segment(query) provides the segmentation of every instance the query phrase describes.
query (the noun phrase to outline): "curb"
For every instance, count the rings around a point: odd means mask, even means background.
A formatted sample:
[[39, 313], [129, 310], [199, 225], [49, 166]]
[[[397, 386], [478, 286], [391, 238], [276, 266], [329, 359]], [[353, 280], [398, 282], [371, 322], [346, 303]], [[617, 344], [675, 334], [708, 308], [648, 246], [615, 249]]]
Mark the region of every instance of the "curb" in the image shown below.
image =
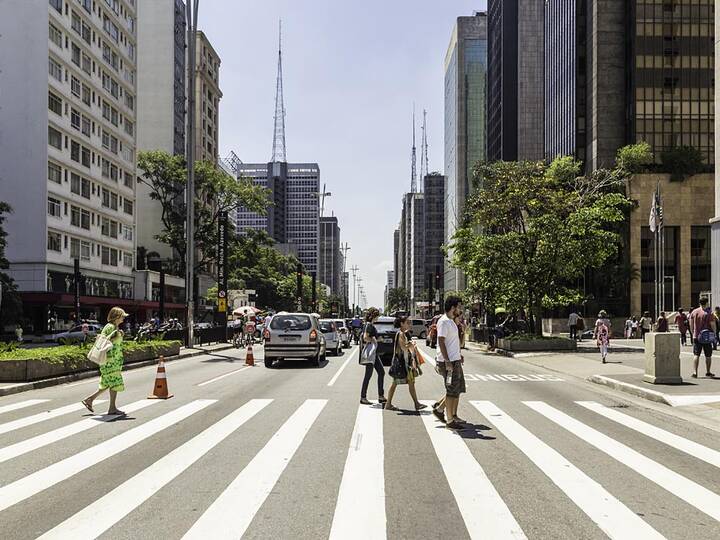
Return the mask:
[[[0, 397], [11, 395], [27, 391], [60, 385], [98, 376], [97, 371], [93, 370], [46, 379], [31, 382], [21, 383], [11, 386], [0, 388]], [[234, 347], [230, 343], [226, 346], [217, 348], [210, 351], [197, 350], [192, 352], [180, 353], [181, 354], [165, 358], [165, 363], [221, 351], [223, 351]], [[123, 366], [123, 371], [127, 371], [157, 364], [158, 358], [129, 364]]]
[[606, 386], [645, 399], [655, 402], [667, 405], [671, 407], [676, 406], [662, 393], [657, 391], [644, 388], [600, 375], [592, 375], [586, 379], [590, 382]]

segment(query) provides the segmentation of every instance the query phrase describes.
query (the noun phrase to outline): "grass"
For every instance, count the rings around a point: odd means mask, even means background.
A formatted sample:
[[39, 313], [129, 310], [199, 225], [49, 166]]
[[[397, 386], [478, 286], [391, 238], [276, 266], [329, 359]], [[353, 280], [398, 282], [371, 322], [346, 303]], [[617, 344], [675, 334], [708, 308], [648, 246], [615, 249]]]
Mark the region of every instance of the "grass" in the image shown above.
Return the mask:
[[[84, 348], [77, 345], [61, 345], [56, 347], [38, 348], [27, 349], [23, 348], [8, 348], [4, 350], [0, 350], [0, 361], [39, 360], [54, 364], [77, 363], [84, 361], [90, 349], [90, 345]], [[123, 344], [123, 350], [125, 353], [138, 351], [151, 351], [156, 354], [165, 347], [177, 344], [182, 344], [178, 341], [169, 341], [153, 340], [141, 343], [137, 343], [133, 341], [128, 341]]]
[[503, 338], [512, 341], [545, 341], [562, 340], [566, 340], [567, 338], [555, 336], [550, 337], [546, 336], [542, 336], [533, 334], [516, 334], [507, 338]]

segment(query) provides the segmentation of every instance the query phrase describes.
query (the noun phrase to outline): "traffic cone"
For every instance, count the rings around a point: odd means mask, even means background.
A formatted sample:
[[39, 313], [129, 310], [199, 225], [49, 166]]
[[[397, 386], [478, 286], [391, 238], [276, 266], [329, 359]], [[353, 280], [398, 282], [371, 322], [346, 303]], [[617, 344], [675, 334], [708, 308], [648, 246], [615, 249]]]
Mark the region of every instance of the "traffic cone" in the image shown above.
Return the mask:
[[159, 359], [158, 366], [153, 393], [147, 397], [150, 399], [168, 399], [174, 396], [173, 394], [169, 394], [165, 369], [164, 364], [164, 357], [160, 355]]
[[253, 352], [252, 345], [248, 345], [248, 347], [246, 355], [246, 360], [245, 364], [248, 366], [254, 366], [254, 357]]

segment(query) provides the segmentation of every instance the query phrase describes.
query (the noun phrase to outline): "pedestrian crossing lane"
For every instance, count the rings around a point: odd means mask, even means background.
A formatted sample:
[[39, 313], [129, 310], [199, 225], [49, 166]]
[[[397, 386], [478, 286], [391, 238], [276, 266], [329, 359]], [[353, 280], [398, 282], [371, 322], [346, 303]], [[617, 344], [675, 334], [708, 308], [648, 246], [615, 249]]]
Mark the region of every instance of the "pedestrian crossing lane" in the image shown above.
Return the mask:
[[[0, 434], [3, 434], [48, 420], [74, 412], [81, 410], [85, 410], [85, 406], [81, 403], [77, 403], [64, 406], [54, 409], [48, 411], [44, 411], [33, 415], [8, 422], [0, 424]], [[105, 403], [107, 400], [96, 400], [95, 404]]]
[[470, 403], [509, 440], [521, 451], [556, 485], [604, 532], [612, 539], [643, 540], [659, 540], [664, 537], [613, 496], [598, 483], [589, 477], [560, 454], [538, 438], [492, 403], [488, 401], [471, 401]]
[[32, 399], [24, 401], [3, 406], [0, 406], [0, 414], [1, 414], [28, 407], [49, 401], [48, 399]]

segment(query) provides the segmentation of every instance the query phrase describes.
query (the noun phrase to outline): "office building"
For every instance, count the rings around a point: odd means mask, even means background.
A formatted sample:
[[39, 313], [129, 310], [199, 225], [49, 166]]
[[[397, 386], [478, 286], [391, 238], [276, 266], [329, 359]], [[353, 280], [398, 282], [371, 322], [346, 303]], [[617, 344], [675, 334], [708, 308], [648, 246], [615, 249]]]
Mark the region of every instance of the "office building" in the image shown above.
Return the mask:
[[501, 160], [510, 161], [542, 159], [544, 154], [543, 133], [544, 101], [543, 97], [544, 63], [544, 31], [543, 20], [544, 0], [489, 0], [487, 18], [488, 52], [488, 79], [487, 160], [492, 161]]
[[70, 323], [74, 309], [73, 261], [78, 260], [83, 277], [80, 281], [81, 317], [102, 319], [112, 304], [133, 311], [133, 274], [135, 250], [136, 108], [136, 2], [126, 0], [110, 2], [5, 0], [0, 21], [0, 89], [0, 160], [1, 164], [0, 199], [9, 203], [15, 211], [7, 218], [9, 272], [21, 291], [25, 314], [37, 330], [45, 329], [51, 307], [61, 325]]
[[330, 288], [331, 294], [340, 296], [342, 292], [341, 281], [341, 274], [343, 270], [343, 258], [340, 246], [340, 229], [337, 216], [320, 218], [319, 268], [318, 277], [319, 282], [326, 285]]
[[222, 93], [219, 86], [220, 58], [204, 32], [198, 31], [196, 35], [196, 44], [195, 111], [195, 155], [197, 160], [210, 161], [217, 164], [218, 155], [219, 104], [222, 97]]
[[[445, 287], [442, 279], [443, 271], [443, 265], [445, 257], [442, 248], [445, 241], [445, 199], [446, 177], [436, 172], [427, 175], [424, 179], [424, 243], [425, 251], [424, 270], [425, 288], [431, 288], [436, 291]], [[435, 281], [436, 276], [440, 276], [440, 282]]]
[[[487, 142], [486, 125], [488, 71], [487, 62], [487, 22], [486, 13], [478, 12], [472, 17], [459, 17], [453, 29], [445, 60], [445, 112], [444, 143], [445, 173], [447, 184], [444, 213], [445, 219], [445, 243], [449, 244], [462, 217], [465, 201], [470, 191], [474, 164], [485, 159]], [[461, 272], [445, 262], [445, 289], [452, 290], [464, 288], [464, 278]]]
[[389, 292], [395, 288], [395, 274], [394, 270], [388, 270], [387, 273], [386, 284], [384, 290], [384, 304], [385, 314], [389, 313], [389, 304], [388, 306]]
[[[715, 191], [714, 204], [714, 216], [711, 222], [712, 246], [712, 306], [716, 305], [720, 300], [720, 172], [716, 167], [715, 172], [714, 193]], [[715, 58], [720, 58], [720, 10], [715, 9], [715, 16], [714, 41], [715, 43]], [[715, 141], [716, 163], [717, 161], [718, 148], [720, 148], [720, 115], [716, 114], [714, 119], [715, 123]], [[716, 87], [714, 99], [714, 105], [716, 111], [720, 110], [720, 96]], [[716, 62], [714, 68], [716, 81], [720, 79], [720, 62]]]

